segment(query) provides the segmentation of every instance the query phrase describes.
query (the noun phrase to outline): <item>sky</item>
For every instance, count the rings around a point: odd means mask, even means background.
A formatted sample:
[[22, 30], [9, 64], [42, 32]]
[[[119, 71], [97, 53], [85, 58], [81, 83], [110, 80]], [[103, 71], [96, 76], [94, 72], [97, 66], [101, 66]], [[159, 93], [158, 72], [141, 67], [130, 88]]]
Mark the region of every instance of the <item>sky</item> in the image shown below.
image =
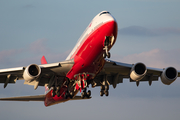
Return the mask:
[[[59, 0], [33, 0], [29, 1], [19, 0], [0, 0], [0, 69], [7, 68], [25, 66], [33, 63], [40, 64], [41, 57], [45, 55], [49, 63], [64, 61], [74, 46], [78, 39], [94, 16], [104, 10], [109, 11], [115, 18], [118, 23], [118, 37], [115, 44], [111, 50], [111, 60], [128, 63], [143, 62], [146, 66], [151, 67], [164, 68], [172, 66], [180, 70], [180, 17], [179, 13], [180, 9], [180, 0], [108, 0], [98, 1], [93, 0], [89, 1], [79, 0], [74, 1], [70, 0], [65, 1]], [[123, 83], [118, 85], [116, 89], [110, 86], [110, 93], [109, 97], [99, 97], [100, 88], [90, 88], [92, 92], [92, 99], [88, 100], [72, 101], [47, 107], [41, 102], [0, 102], [0, 119], [8, 119], [19, 120], [24, 119], [28, 120], [37, 119], [42, 119], [46, 120], [53, 119], [65, 119], [69, 120], [73, 119], [86, 120], [96, 119], [103, 120], [115, 120], [119, 119], [124, 120], [151, 120], [155, 119], [162, 120], [176, 120], [180, 118], [180, 77], [176, 81], [169, 86], [163, 84], [160, 80], [152, 83], [150, 87], [147, 82], [141, 82], [138, 88], [135, 83], [130, 83], [128, 79], [124, 79]], [[39, 87], [35, 91], [33, 86], [24, 85], [22, 80], [14, 84], [10, 84], [4, 89], [2, 83], [0, 86], [0, 97], [7, 97], [29, 95], [35, 95], [44, 94], [44, 87]]]

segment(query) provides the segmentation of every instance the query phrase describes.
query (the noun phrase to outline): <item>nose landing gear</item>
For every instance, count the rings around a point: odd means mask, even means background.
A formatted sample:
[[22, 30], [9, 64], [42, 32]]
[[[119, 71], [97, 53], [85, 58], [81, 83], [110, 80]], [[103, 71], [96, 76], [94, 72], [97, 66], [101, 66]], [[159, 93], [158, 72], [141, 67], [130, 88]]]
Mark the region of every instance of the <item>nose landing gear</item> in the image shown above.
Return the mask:
[[109, 42], [111, 42], [111, 38], [113, 37], [110, 36], [106, 36], [104, 44], [104, 46], [103, 51], [104, 49], [103, 57], [106, 58], [106, 57], [110, 58], [110, 52], [108, 52], [108, 47], [109, 47], [111, 43]]

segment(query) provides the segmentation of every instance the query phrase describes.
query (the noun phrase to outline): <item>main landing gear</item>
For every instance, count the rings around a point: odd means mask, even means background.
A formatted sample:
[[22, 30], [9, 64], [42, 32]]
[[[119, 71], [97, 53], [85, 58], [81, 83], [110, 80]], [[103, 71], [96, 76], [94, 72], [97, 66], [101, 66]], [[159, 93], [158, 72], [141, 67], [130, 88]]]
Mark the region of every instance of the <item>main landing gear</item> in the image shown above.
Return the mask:
[[49, 89], [51, 86], [52, 90], [52, 93], [51, 94], [53, 98], [56, 94], [59, 98], [60, 96], [60, 90], [62, 86], [63, 82], [62, 84], [64, 78], [61, 78], [63, 77], [53, 75], [50, 79], [49, 86], [48, 85]]
[[58, 79], [59, 78], [55, 76], [54, 81], [54, 82], [51, 88], [52, 88], [52, 94], [51, 92], [52, 97], [55, 97], [56, 94], [58, 98], [59, 97], [64, 93], [60, 92], [60, 90], [63, 86], [64, 88], [62, 89], [66, 89], [67, 86], [67, 90], [65, 94], [66, 100], [68, 97], [72, 99], [74, 96], [74, 90], [72, 90], [73, 82], [71, 82], [67, 79], [63, 80], [65, 81], [60, 81], [59, 83]]
[[59, 87], [54, 87], [53, 85], [52, 90], [53, 90], [52, 92], [52, 96], [53, 98], [56, 94], [59, 98], [60, 94], [60, 87], [58, 86]]
[[109, 51], [108, 53], [108, 47], [110, 44], [110, 37], [108, 36], [106, 36], [104, 44], [104, 46], [103, 51], [104, 49], [103, 57], [106, 58], [106, 57], [110, 58], [111, 55]]
[[102, 85], [101, 87], [100, 96], [103, 96], [105, 93], [105, 96], [108, 96], [109, 94], [109, 85]]
[[65, 95], [66, 100], [68, 98], [72, 99], [74, 95], [74, 92], [71, 92], [67, 91]]
[[83, 98], [84, 100], [85, 97], [90, 98], [91, 94], [91, 91], [89, 89], [87, 93], [87, 88], [85, 88], [81, 94], [81, 98]]
[[81, 94], [81, 98], [84, 99], [86, 96], [86, 98], [90, 98], [91, 94], [91, 92], [89, 89], [87, 93], [87, 87], [89, 87], [89, 83], [90, 85], [89, 81], [87, 81], [89, 74], [83, 73], [81, 74], [80, 74], [76, 76], [77, 78], [76, 82], [75, 83], [75, 88], [76, 90], [80, 90], [80, 93], [82, 89], [83, 90]]
[[[65, 98], [67, 99], [68, 98], [72, 99], [74, 96], [74, 92], [73, 85], [74, 87], [73, 83], [75, 82], [70, 82], [68, 79], [67, 86], [67, 90], [65, 94]], [[72, 89], [73, 89], [73, 90], [72, 91]]]
[[100, 96], [103, 96], [105, 94], [107, 97], [109, 94], [109, 82], [107, 80], [107, 76], [105, 75], [102, 82], [101, 83], [101, 87]]

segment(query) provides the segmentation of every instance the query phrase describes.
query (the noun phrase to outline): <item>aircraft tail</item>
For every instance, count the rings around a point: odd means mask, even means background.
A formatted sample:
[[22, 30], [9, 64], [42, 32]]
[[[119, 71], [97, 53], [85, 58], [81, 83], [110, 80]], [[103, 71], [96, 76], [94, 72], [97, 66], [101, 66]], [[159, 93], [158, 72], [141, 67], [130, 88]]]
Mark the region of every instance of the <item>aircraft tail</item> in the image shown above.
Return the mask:
[[[41, 60], [41, 64], [47, 64], [48, 63], [45, 57], [46, 56], [42, 56]], [[49, 90], [49, 89], [46, 85], [45, 88], [45, 95]]]
[[41, 64], [47, 64], [47, 60], [46, 60], [45, 56], [42, 56], [41, 60]]

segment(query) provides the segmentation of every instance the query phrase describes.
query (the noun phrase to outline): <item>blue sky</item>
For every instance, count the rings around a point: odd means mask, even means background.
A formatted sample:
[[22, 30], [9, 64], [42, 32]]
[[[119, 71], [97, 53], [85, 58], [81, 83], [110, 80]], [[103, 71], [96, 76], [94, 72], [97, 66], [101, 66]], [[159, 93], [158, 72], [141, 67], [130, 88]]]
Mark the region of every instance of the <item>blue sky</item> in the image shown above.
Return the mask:
[[[12, 67], [26, 66], [32, 63], [40, 64], [40, 59], [42, 55], [45, 55], [49, 63], [54, 62], [63, 61], [69, 53], [86, 27], [95, 15], [104, 10], [108, 10], [117, 20], [119, 29], [117, 41], [111, 51], [112, 58], [110, 59], [130, 63], [142, 62], [151, 67], [157, 67], [162, 68], [170, 66], [173, 66], [180, 70], [180, 46], [180, 17], [179, 13], [180, 9], [180, 4], [179, 0], [111, 0], [97, 1], [93, 0], [89, 1], [78, 0], [74, 1], [68, 1], [54, 0], [50, 1], [46, 0], [33, 0], [29, 1], [19, 0], [0, 0], [0, 42], [0, 69]], [[147, 119], [170, 120], [176, 120], [180, 118], [180, 102], [180, 79], [177, 80], [169, 86], [164, 85], [161, 81], [153, 82], [151, 88], [146, 82], [140, 83], [140, 87], [136, 87], [135, 83], [131, 83], [126, 78], [123, 83], [118, 85], [116, 89], [110, 88], [110, 97], [100, 97], [99, 94], [100, 88], [91, 89], [93, 98], [90, 100], [78, 101], [71, 101], [46, 108], [42, 102], [0, 102], [0, 119], [12, 119], [16, 120], [23, 119], [29, 120], [34, 119], [81, 119], [92, 119], [115, 120], [119, 119], [126, 120], [142, 120]], [[3, 83], [0, 87], [0, 97], [6, 97], [28, 95], [44, 94], [44, 88], [39, 86], [37, 90], [34, 90], [32, 86], [23, 85], [23, 81], [18, 81], [16, 84], [8, 85], [6, 89], [3, 88]]]

